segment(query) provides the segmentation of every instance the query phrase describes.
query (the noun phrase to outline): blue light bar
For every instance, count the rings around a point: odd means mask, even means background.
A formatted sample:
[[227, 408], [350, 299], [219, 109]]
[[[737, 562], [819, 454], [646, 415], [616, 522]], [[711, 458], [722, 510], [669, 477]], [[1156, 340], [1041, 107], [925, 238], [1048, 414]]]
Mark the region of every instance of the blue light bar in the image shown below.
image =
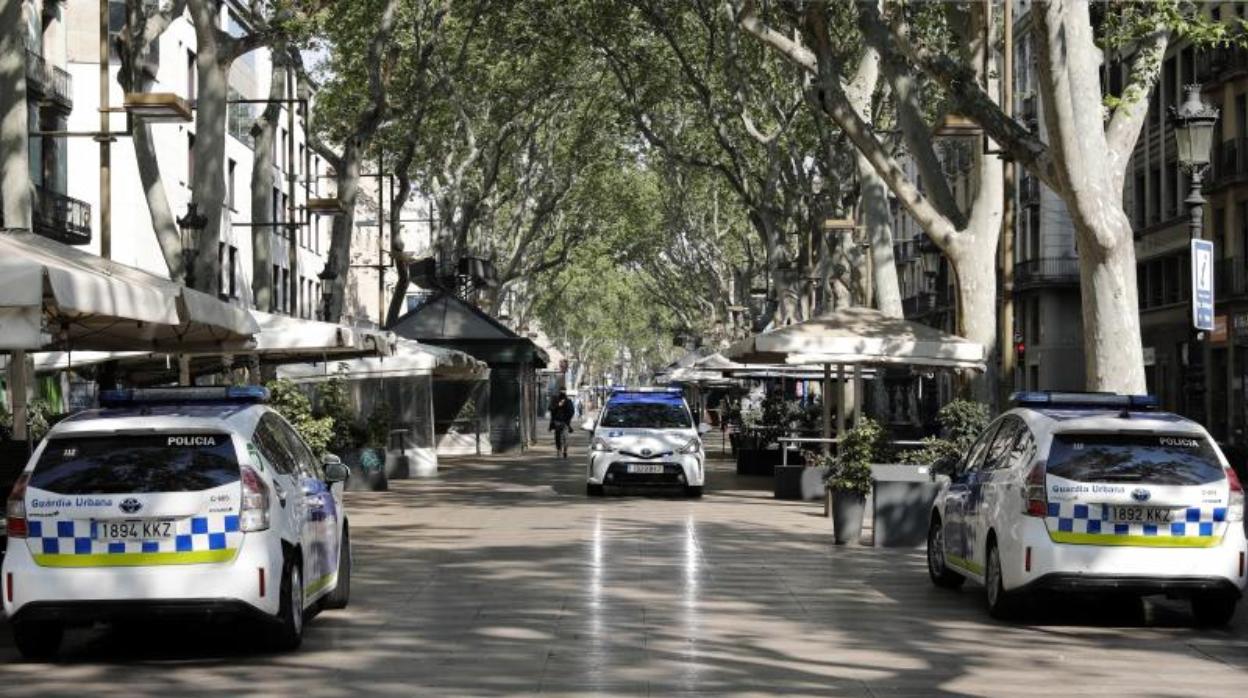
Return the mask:
[[1011, 395], [1011, 401], [1015, 406], [1036, 407], [1085, 407], [1118, 408], [1142, 410], [1156, 409], [1160, 404], [1158, 399], [1151, 395], [1128, 395], [1103, 392], [1021, 391]]
[[619, 386], [612, 388], [612, 394], [623, 393], [652, 394], [670, 393], [683, 394], [681, 388], [675, 387], [641, 387], [631, 388]]
[[227, 404], [261, 404], [269, 401], [269, 391], [263, 386], [243, 386], [201, 387], [174, 387], [107, 390], [100, 393], [99, 402], [102, 407], [119, 407], [158, 404], [214, 403]]

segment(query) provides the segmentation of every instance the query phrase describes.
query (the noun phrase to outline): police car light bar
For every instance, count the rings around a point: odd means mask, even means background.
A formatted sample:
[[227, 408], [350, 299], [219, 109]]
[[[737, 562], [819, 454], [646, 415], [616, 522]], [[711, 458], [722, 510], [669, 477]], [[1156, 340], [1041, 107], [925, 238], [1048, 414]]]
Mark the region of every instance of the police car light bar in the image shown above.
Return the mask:
[[148, 404], [221, 403], [244, 404], [255, 404], [264, 403], [269, 400], [269, 390], [261, 386], [225, 386], [223, 387], [177, 387], [107, 390], [100, 393], [99, 402], [102, 407], [118, 407]]
[[1029, 407], [1101, 407], [1146, 410], [1156, 409], [1160, 404], [1158, 399], [1151, 395], [1128, 395], [1104, 392], [1021, 391], [1013, 394], [1010, 401], [1015, 405]]
[[611, 389], [613, 393], [636, 393], [643, 394], [647, 393], [660, 394], [666, 393], [677, 394], [683, 394], [682, 388], [662, 387], [638, 387], [634, 388], [620, 387], [615, 387]]

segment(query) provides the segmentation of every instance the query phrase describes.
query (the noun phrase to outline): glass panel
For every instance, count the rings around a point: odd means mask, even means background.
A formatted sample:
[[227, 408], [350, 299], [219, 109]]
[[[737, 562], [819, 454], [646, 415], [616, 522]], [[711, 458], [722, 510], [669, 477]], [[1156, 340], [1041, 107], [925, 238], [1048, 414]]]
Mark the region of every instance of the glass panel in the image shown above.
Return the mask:
[[61, 494], [111, 494], [200, 491], [231, 483], [239, 480], [239, 467], [232, 439], [226, 434], [202, 434], [162, 434], [157, 436], [81, 437], [57, 438], [49, 441], [31, 476], [30, 486]]
[[1083, 482], [1119, 482], [1161, 485], [1198, 485], [1220, 481], [1226, 476], [1211, 443], [1204, 437], [1133, 434], [1059, 434], [1053, 439], [1048, 460], [1048, 473], [1066, 479]]

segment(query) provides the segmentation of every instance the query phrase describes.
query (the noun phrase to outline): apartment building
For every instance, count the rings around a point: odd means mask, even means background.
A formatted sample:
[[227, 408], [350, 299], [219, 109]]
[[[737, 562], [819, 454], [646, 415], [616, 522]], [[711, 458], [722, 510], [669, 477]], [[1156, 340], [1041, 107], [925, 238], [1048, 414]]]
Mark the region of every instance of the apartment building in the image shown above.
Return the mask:
[[[324, 162], [307, 145], [299, 107], [294, 101], [281, 103], [274, 149], [273, 209], [270, 213], [277, 224], [253, 225], [251, 183], [255, 152], [251, 128], [270, 94], [271, 60], [268, 50], [256, 50], [235, 61], [229, 76], [230, 99], [223, 176], [229, 210], [218, 250], [212, 251], [221, 259], [221, 298], [248, 307], [256, 306], [252, 290], [254, 236], [269, 246], [274, 290], [271, 306], [259, 309], [305, 318], [316, 318], [322, 305], [318, 273], [324, 268], [332, 219], [311, 214], [306, 207], [307, 199], [331, 196], [332, 180]], [[111, 258], [166, 277], [169, 273], [154, 234], [132, 144], [121, 134], [111, 145]], [[75, 109], [61, 126], [72, 132], [86, 133], [99, 130], [100, 83], [99, 6], [94, 2], [62, 2], [59, 8], [65, 67]], [[176, 93], [194, 106], [196, 95], [196, 37], [188, 16], [175, 20], [151, 50], [144, 68], [154, 79], [153, 91]], [[190, 175], [196, 126], [192, 123], [153, 124], [152, 131], [165, 192], [175, 216], [184, 215], [191, 197]], [[87, 209], [100, 210], [100, 145], [90, 137], [41, 138], [55, 156], [43, 156], [43, 161], [68, 161], [64, 192]], [[246, 31], [239, 5], [233, 0], [221, 4], [221, 28], [236, 35]], [[97, 254], [101, 251], [98, 217], [88, 217], [89, 225], [74, 243]], [[110, 31], [114, 35], [125, 25], [125, 0], [108, 0]], [[116, 81], [118, 63], [115, 49], [109, 60], [109, 104], [121, 105], [123, 94]], [[109, 131], [125, 133], [126, 115], [113, 113]], [[284, 99], [295, 98], [293, 76], [277, 75], [285, 82]]]
[[64, 138], [38, 135], [65, 131], [75, 107], [76, 96], [74, 79], [67, 69], [68, 40], [65, 16], [67, 3], [56, 0], [22, 0], [18, 9], [25, 29], [23, 33], [25, 76], [27, 96], [27, 129], [33, 134], [28, 140], [29, 174], [33, 189], [31, 204], [31, 225], [35, 232], [68, 244], [82, 244], [89, 240], [92, 221], [90, 203], [69, 195], [69, 160]]

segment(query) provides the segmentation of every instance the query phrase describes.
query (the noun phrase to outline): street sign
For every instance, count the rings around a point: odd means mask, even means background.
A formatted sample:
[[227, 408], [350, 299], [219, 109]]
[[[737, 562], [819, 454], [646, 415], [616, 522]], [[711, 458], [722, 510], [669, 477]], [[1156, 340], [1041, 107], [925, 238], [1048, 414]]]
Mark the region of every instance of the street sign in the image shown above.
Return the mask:
[[1214, 297], [1213, 242], [1194, 238], [1191, 243], [1192, 315], [1194, 329], [1211, 332], [1214, 328]]

